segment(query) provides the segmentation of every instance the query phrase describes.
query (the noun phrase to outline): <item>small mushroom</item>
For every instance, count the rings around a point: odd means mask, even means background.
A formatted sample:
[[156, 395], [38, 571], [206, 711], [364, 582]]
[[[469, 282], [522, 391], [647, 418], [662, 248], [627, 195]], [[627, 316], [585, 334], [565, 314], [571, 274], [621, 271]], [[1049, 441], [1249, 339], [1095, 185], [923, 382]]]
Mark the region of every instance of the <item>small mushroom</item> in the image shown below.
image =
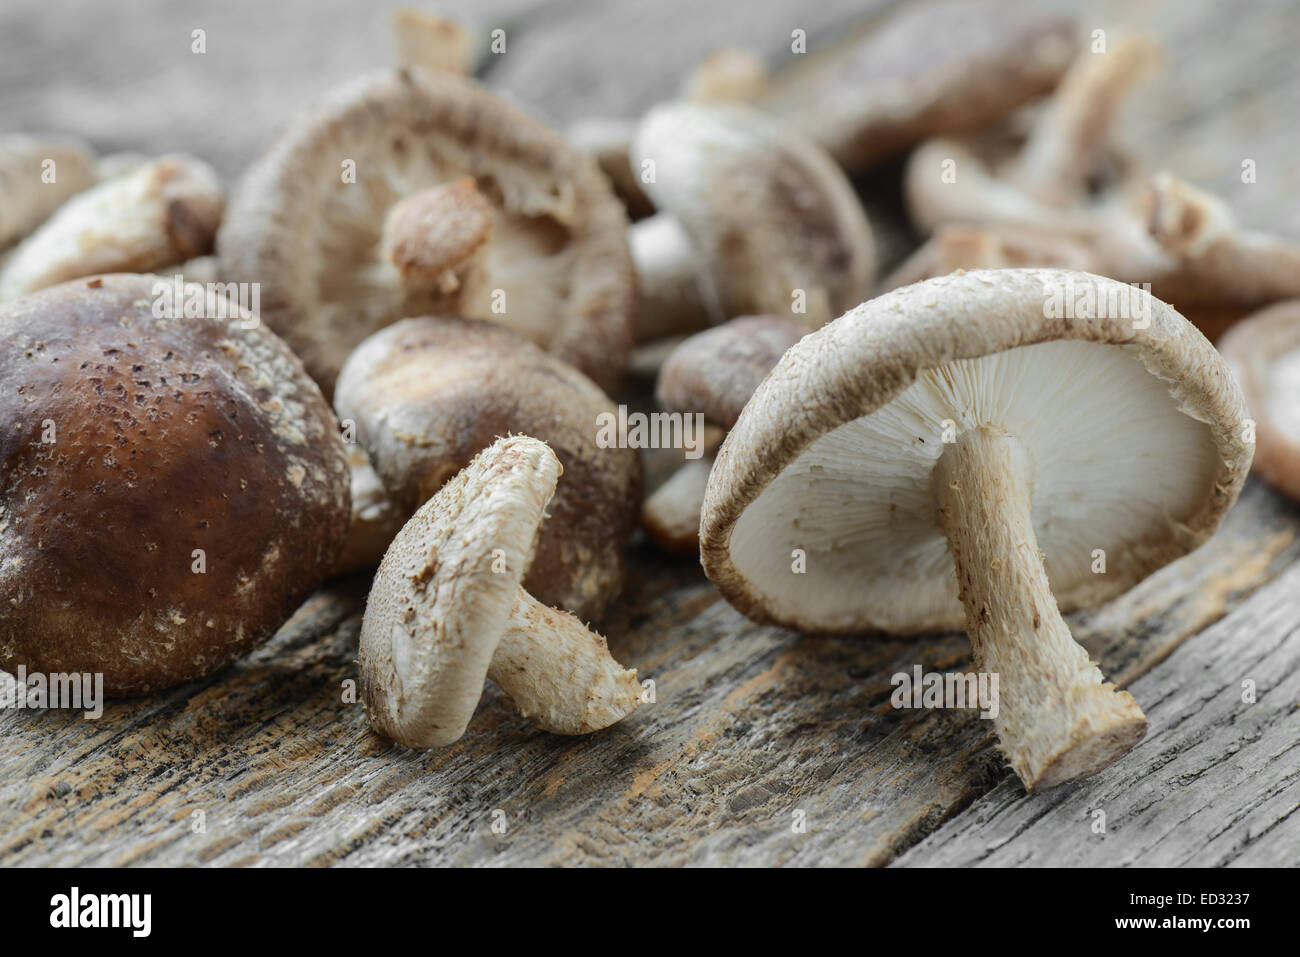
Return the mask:
[[145, 275], [108, 275], [59, 285], [0, 306], [0, 470], [0, 669], [53, 673], [103, 673], [105, 693], [117, 697], [162, 689], [209, 674], [270, 638], [333, 568], [348, 525], [348, 469], [336, 421], [318, 389], [284, 343], [210, 292], [205, 299], [206, 318], [160, 318], [153, 313], [156, 287], [171, 280]]
[[96, 161], [89, 149], [76, 141], [23, 134], [0, 135], [0, 249], [28, 235], [73, 195], [91, 186], [96, 178]]
[[575, 618], [536, 599], [521, 582], [534, 559], [534, 545], [563, 468], [544, 442], [523, 435], [499, 439], [480, 453], [417, 511], [392, 543], [376, 575], [363, 620], [360, 642], [361, 689], [373, 729], [404, 745], [420, 748], [444, 747], [462, 737], [482, 693], [486, 676], [507, 693], [517, 711], [545, 731], [570, 735], [590, 733], [614, 724], [639, 706], [642, 692], [634, 670], [623, 669], [608, 652], [606, 641]]
[[819, 147], [776, 125], [752, 109], [733, 105], [670, 103], [652, 109], [641, 122], [631, 151], [635, 167], [653, 167], [653, 181], [644, 185], [660, 213], [632, 226], [631, 245], [643, 298], [635, 338], [641, 342], [682, 331], [681, 310], [716, 321], [747, 314], [795, 315], [813, 329], [867, 295], [874, 272], [873, 242], [866, 215], [845, 176]]
[[[661, 367], [656, 389], [657, 403], [666, 411], [687, 415], [701, 413], [706, 423], [724, 430], [732, 427], [753, 392], [786, 350], [807, 332], [802, 324], [782, 317], [758, 316], [737, 318], [683, 340]], [[688, 460], [643, 503], [642, 524], [649, 536], [663, 548], [673, 553], [698, 555], [698, 535], [700, 512], [716, 446], [715, 442], [697, 458]]]
[[223, 197], [216, 175], [207, 164], [188, 156], [166, 156], [107, 180], [73, 197], [16, 249], [0, 275], [0, 300], [10, 299], [68, 280], [106, 272], [147, 273], [210, 253], [223, 210]]
[[464, 24], [452, 19], [428, 12], [409, 8], [399, 8], [390, 18], [396, 63], [400, 68], [417, 68], [435, 72], [444, 71], [459, 75], [469, 75], [474, 69], [480, 45], [476, 33]]
[[763, 94], [767, 79], [767, 71], [762, 59], [750, 50], [736, 47], [724, 47], [713, 51], [701, 60], [687, 77], [682, 90], [683, 100], [699, 103], [753, 103]]
[[634, 448], [602, 448], [598, 443], [602, 415], [617, 416], [617, 410], [604, 393], [580, 372], [500, 325], [480, 320], [426, 317], [400, 321], [367, 339], [349, 358], [338, 381], [334, 404], [341, 420], [355, 423], [357, 436], [386, 490], [401, 509], [411, 513], [498, 436], [523, 433], [548, 442], [564, 467], [567, 477], [551, 507], [525, 587], [542, 601], [572, 611], [585, 621], [598, 619], [623, 584], [625, 546], [634, 527], [641, 490], [640, 460]]
[[1064, 16], [1012, 3], [952, 1], [909, 6], [864, 36], [853, 36], [829, 50], [798, 58], [800, 62], [773, 77], [758, 105], [785, 127], [815, 140], [846, 168], [854, 171], [900, 153], [927, 137], [962, 134], [980, 129], [1055, 87], [1076, 54], [1074, 21]]
[[1138, 289], [1086, 273], [1027, 269], [966, 272], [907, 286], [863, 304], [792, 347], [753, 394], [716, 458], [702, 511], [701, 550], [705, 571], [732, 604], [751, 617], [807, 632], [908, 634], [967, 626], [979, 670], [1000, 675], [996, 726], [1002, 749], [1027, 789], [1041, 789], [1099, 771], [1143, 737], [1147, 723], [1132, 696], [1107, 683], [1087, 652], [1073, 641], [1061, 614], [1114, 597], [1209, 538], [1241, 490], [1252, 456], [1244, 434], [1246, 406], [1228, 367], [1206, 340], [1174, 310]]
[[1265, 481], [1294, 500], [1300, 500], [1300, 299], [1274, 305], [1248, 317], [1231, 328], [1219, 343], [1219, 349], [1233, 370], [1254, 420], [1255, 454], [1253, 468]]
[[[262, 318], [288, 340], [328, 395], [347, 354], [367, 336], [403, 317], [459, 311], [507, 325], [588, 374], [606, 389], [614, 389], [625, 363], [635, 294], [623, 209], [592, 162], [535, 119], [465, 77], [413, 70], [369, 76], [333, 94], [322, 107], [294, 126], [244, 177], [217, 242], [226, 279], [262, 282]], [[456, 282], [467, 269], [482, 278], [472, 297]]]

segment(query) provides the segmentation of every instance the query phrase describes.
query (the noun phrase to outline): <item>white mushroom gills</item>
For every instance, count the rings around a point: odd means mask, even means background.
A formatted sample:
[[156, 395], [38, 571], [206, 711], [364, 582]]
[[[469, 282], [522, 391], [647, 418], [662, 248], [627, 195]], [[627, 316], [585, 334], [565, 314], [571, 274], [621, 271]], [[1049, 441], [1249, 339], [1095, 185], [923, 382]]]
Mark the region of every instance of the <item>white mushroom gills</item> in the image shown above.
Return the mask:
[[996, 721], [1001, 748], [1019, 777], [1032, 790], [1087, 776], [1107, 766], [1143, 738], [1148, 723], [1133, 696], [1107, 683], [1086, 652], [1074, 641], [1053, 597], [1033, 528], [1031, 465], [1020, 442], [999, 428], [982, 427], [965, 432], [941, 454], [933, 475], [941, 525], [952, 553], [976, 663], [981, 671], [999, 674], [999, 708]]

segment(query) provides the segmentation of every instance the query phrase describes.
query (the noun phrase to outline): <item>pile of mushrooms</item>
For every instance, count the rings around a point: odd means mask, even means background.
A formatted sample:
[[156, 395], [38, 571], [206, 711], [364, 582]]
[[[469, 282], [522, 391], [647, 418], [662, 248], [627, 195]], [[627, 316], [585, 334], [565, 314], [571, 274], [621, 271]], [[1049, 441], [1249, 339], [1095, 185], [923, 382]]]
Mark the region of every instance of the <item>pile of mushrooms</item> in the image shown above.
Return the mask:
[[[1031, 792], [1098, 773], [1143, 738], [1146, 716], [1073, 639], [1062, 615], [1112, 599], [1208, 539], [1238, 496], [1258, 442], [1260, 475], [1300, 499], [1300, 242], [1239, 226], [1226, 203], [1165, 171], [1144, 171], [1117, 142], [1124, 101], [1158, 59], [1143, 37], [1118, 34], [1104, 53], [1083, 52], [1073, 20], [993, 0], [944, 0], [907, 9], [777, 72], [743, 49], [715, 50], [682, 82], [679, 95], [633, 118], [594, 118], [560, 133], [470, 77], [482, 37], [459, 23], [405, 9], [394, 18], [397, 66], [343, 84], [291, 123], [226, 196], [215, 171], [189, 155], [97, 157], [77, 140], [0, 135], [0, 538], [0, 669], [103, 672], [110, 695], [143, 694], [205, 677], [267, 640], [327, 578], [372, 575], [358, 646], [362, 698], [373, 730], [408, 748], [445, 747], [466, 734], [489, 677], [520, 714], [553, 734], [591, 734], [621, 721], [647, 699], [596, 627], [618, 603], [637, 536], [692, 560], [744, 616], [808, 633], [916, 635], [965, 628], [979, 669], [999, 673], [998, 747]], [[600, 421], [652, 403], [663, 415], [700, 416], [711, 430], [707, 446], [647, 491], [639, 450], [600, 440]], [[899, 192], [923, 244], [879, 283], [872, 222], [851, 181], [905, 156]], [[197, 319], [158, 314], [158, 287], [180, 273], [201, 308]], [[635, 346], [655, 394], [638, 394], [624, 375]], [[260, 311], [251, 315], [232, 294], [236, 283], [257, 283]], [[1214, 348], [1195, 325], [1214, 332], [1257, 309]]]

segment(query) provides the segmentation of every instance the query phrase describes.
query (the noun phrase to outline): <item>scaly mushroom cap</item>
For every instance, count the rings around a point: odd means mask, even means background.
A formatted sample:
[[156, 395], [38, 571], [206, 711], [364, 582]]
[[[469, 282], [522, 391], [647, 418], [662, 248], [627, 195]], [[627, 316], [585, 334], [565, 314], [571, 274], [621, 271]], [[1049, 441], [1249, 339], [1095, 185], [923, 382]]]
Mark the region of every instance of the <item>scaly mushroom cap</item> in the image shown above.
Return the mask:
[[617, 414], [614, 406], [596, 385], [572, 367], [497, 324], [479, 320], [429, 317], [403, 320], [369, 338], [350, 357], [339, 379], [334, 403], [341, 419], [356, 421], [358, 441], [364, 445], [380, 479], [401, 507], [414, 510], [499, 436], [520, 432], [548, 442], [564, 467], [566, 478], [551, 507], [525, 587], [543, 603], [570, 610], [584, 620], [596, 620], [623, 585], [624, 547], [635, 522], [640, 490], [640, 461], [634, 449], [600, 448], [597, 442], [601, 413]]
[[686, 231], [724, 317], [752, 314], [791, 315], [794, 291], [802, 290], [806, 297], [804, 321], [813, 329], [865, 297], [874, 274], [874, 246], [865, 214], [846, 177], [820, 148], [746, 107], [717, 104], [669, 103], [650, 110], [639, 127], [631, 150], [636, 167], [653, 160], [655, 178], [644, 186], [659, 210], [672, 215]]
[[1268, 483], [1294, 499], [1300, 499], [1300, 301], [1289, 301], [1255, 313], [1234, 326], [1219, 343], [1220, 350], [1236, 376], [1255, 421], [1256, 451], [1253, 468]]
[[48, 138], [23, 134], [0, 135], [0, 250], [34, 230], [70, 197], [94, 184], [96, 176], [96, 161], [89, 149], [74, 140]]
[[360, 644], [360, 666], [363, 695], [372, 725], [391, 739], [412, 742], [456, 740], [463, 733], [481, 696], [488, 669], [511, 614], [524, 573], [533, 562], [535, 543], [562, 468], [543, 443], [523, 436], [502, 440], [481, 452], [415, 513], [386, 552], [369, 595]]
[[663, 410], [687, 413], [703, 412], [708, 422], [726, 428], [731, 427], [755, 390], [783, 354], [808, 331], [800, 323], [778, 316], [748, 316], [731, 320], [719, 326], [687, 338], [675, 348], [663, 365], [656, 384], [656, 400]]
[[109, 179], [73, 197], [14, 251], [0, 276], [0, 300], [13, 298], [65, 281], [106, 272], [147, 273], [210, 253], [225, 204], [217, 177], [208, 165], [191, 157], [167, 155]]
[[1027, 10], [1018, 4], [959, 1], [910, 6], [862, 39], [855, 38], [833, 50], [817, 54], [771, 80], [759, 105], [783, 124], [813, 138], [846, 168], [857, 169], [902, 151], [926, 137], [975, 131], [1055, 86], [1075, 56], [1077, 45], [1073, 21], [1055, 13]]
[[[157, 276], [119, 275], [65, 283], [0, 308], [0, 475], [0, 666], [7, 670], [104, 673], [105, 691], [117, 696], [160, 689], [208, 674], [270, 637], [330, 570], [346, 535], [349, 515], [347, 463], [334, 416], [288, 346], [263, 327], [243, 328], [245, 320], [155, 318], [152, 307]], [[208, 316], [220, 316], [215, 295], [207, 297]]]
[[594, 164], [537, 120], [461, 76], [405, 71], [369, 76], [335, 93], [321, 108], [296, 125], [248, 173], [236, 195], [217, 243], [227, 279], [262, 282], [262, 317], [291, 344], [328, 395], [348, 353], [368, 335], [408, 315], [465, 311], [458, 302], [440, 309], [431, 300], [409, 301], [399, 269], [387, 257], [383, 231], [389, 211], [406, 197], [467, 176], [492, 208], [493, 222], [484, 265], [490, 289], [504, 293], [487, 307], [480, 303], [472, 314], [509, 326], [612, 389], [625, 363], [635, 298], [624, 211]]
[[[1244, 440], [1245, 402], [1226, 364], [1199, 332], [1168, 306], [1129, 286], [1085, 273], [1026, 269], [978, 271], [930, 279], [867, 302], [792, 347], [752, 397], [717, 456], [706, 496], [701, 527], [701, 553], [706, 572], [732, 604], [751, 617], [811, 632], [915, 632], [962, 627], [964, 616], [946, 540], [939, 527], [932, 473], [945, 447], [944, 437], [987, 426], [1004, 430], [1023, 444], [1033, 477], [1032, 521], [1061, 611], [1095, 604], [1119, 593], [1208, 538], [1238, 494], [1250, 464], [1251, 449]], [[806, 574], [793, 573], [793, 550], [806, 554]], [[1094, 575], [1097, 548], [1105, 551], [1105, 573]]]

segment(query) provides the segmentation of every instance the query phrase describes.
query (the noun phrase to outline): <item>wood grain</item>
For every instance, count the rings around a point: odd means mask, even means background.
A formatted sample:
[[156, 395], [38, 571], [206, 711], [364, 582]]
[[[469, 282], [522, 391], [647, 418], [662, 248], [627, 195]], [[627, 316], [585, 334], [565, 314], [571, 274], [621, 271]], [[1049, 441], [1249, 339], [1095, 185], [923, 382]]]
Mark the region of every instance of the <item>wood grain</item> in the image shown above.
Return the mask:
[[[1211, 543], [1105, 607], [1070, 617], [1070, 626], [1108, 674], [1131, 687], [1153, 722], [1149, 741], [1095, 782], [1027, 799], [994, 750], [989, 725], [966, 711], [894, 711], [889, 702], [893, 672], [969, 668], [966, 637], [819, 639], [752, 625], [727, 606], [692, 563], [671, 562], [639, 543], [626, 595], [605, 629], [615, 656], [656, 680], [657, 699], [617, 726], [585, 739], [563, 739], [531, 730], [490, 687], [465, 739], [444, 751], [416, 754], [371, 734], [360, 705], [345, 700], [367, 582], [362, 576], [317, 593], [265, 648], [211, 678], [154, 698], [110, 704], [99, 722], [60, 712], [0, 711], [0, 864], [566, 864], [1295, 863], [1300, 857], [1295, 706], [1300, 512], [1254, 481]], [[340, 2], [133, 4], [9, 0], [0, 11], [0, 127], [78, 131], [101, 149], [191, 150], [214, 161], [229, 182], [295, 112], [340, 79], [388, 61], [387, 29], [379, 12]], [[1165, 42], [1166, 64], [1125, 115], [1125, 136], [1146, 158], [1227, 193], [1244, 218], [1300, 232], [1293, 104], [1300, 101], [1300, 77], [1290, 53], [1300, 35], [1295, 9], [1279, 1], [1252, 5], [1248, 18], [1224, 5], [1164, 2], [1087, 4], [1085, 18], [1109, 29], [1134, 20]], [[676, 90], [681, 70], [716, 45], [749, 43], [779, 66], [792, 24], [808, 28], [810, 45], [882, 3], [744, 3], [469, 0], [442, 6], [509, 29], [509, 53], [484, 65], [487, 79], [561, 123], [589, 115], [630, 115]], [[859, 184], [894, 258], [912, 241], [897, 201], [897, 167], [889, 167]], [[1260, 702], [1247, 709], [1234, 696], [1242, 676], [1256, 677]], [[208, 28], [209, 51], [197, 66], [188, 41], [192, 27]], [[1242, 155], [1258, 160], [1258, 183], [1239, 183]], [[1107, 810], [1108, 835], [1091, 835], [1089, 811]]]

